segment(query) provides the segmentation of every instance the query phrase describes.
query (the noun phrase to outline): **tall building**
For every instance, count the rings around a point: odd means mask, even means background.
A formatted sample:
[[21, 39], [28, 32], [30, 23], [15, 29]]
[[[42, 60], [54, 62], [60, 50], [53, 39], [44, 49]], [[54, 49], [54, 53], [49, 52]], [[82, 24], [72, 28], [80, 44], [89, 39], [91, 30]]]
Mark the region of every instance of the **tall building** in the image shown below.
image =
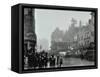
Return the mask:
[[91, 13], [91, 19], [89, 19], [88, 24], [86, 26], [82, 26], [77, 34], [77, 38], [79, 46], [86, 46], [93, 42], [94, 42], [94, 15], [95, 14]]
[[29, 8], [25, 8], [24, 11], [24, 47], [26, 47], [28, 51], [31, 47], [33, 50], [34, 51], [35, 51], [36, 39], [35, 28], [35, 24], [34, 13], [34, 9]]
[[63, 38], [63, 31], [61, 30], [57, 27], [54, 31], [53, 33], [52, 31], [51, 38], [51, 43], [54, 42], [60, 42], [64, 40], [62, 40]]

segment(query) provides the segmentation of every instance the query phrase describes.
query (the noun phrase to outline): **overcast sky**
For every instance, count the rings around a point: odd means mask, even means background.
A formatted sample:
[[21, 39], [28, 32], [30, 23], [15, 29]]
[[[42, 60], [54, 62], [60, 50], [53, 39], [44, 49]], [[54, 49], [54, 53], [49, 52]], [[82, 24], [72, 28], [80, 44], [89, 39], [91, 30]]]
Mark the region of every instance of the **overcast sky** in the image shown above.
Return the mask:
[[[67, 11], [61, 10], [53, 10], [49, 9], [51, 10], [45, 9], [35, 9], [35, 30], [37, 35], [37, 39], [47, 39], [49, 42], [50, 43], [51, 38], [51, 34], [55, 29], [56, 27], [60, 27], [58, 28], [64, 31], [69, 28], [69, 27], [71, 23], [71, 19], [73, 18], [77, 20], [79, 22], [81, 19], [82, 23], [82, 24], [86, 24], [90, 18], [90, 12], [78, 11], [69, 11], [65, 10]], [[80, 23], [77, 23], [77, 27], [78, 25]]]

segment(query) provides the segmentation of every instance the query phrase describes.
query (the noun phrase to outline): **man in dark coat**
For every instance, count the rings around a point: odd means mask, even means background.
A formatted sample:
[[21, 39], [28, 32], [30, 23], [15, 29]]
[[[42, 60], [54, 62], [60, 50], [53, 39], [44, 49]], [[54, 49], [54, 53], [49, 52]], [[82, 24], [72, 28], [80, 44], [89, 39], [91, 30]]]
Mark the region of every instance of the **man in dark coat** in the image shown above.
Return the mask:
[[60, 68], [62, 66], [63, 62], [63, 60], [61, 56], [60, 58]]
[[50, 65], [51, 67], [55, 67], [55, 60], [54, 55], [52, 55], [49, 60], [50, 61]]

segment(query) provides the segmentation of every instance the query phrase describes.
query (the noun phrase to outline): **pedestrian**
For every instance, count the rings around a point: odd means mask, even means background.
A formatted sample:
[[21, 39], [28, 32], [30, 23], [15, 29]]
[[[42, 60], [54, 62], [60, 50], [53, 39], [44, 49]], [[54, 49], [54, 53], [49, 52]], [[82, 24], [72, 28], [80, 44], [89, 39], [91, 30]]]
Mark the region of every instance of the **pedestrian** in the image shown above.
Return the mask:
[[55, 60], [54, 55], [51, 55], [50, 60], [49, 58], [50, 64], [51, 67], [55, 67]]
[[59, 54], [57, 57], [57, 68], [59, 65]]
[[46, 53], [44, 59], [44, 63], [45, 69], [47, 67], [48, 59], [47, 54]]
[[62, 66], [63, 62], [63, 60], [61, 56], [60, 58], [60, 68]]

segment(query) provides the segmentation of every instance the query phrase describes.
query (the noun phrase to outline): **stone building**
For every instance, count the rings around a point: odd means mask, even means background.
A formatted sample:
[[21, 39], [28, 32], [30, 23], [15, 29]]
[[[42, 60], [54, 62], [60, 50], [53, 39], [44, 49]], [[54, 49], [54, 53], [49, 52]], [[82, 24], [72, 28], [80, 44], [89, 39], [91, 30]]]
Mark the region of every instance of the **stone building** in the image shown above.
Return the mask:
[[31, 47], [33, 51], [35, 51], [36, 39], [35, 28], [35, 24], [34, 13], [34, 9], [29, 8], [25, 8], [24, 11], [24, 48], [25, 46], [28, 51]]
[[79, 30], [79, 31], [75, 37], [77, 37], [78, 45], [81, 46], [87, 46], [91, 43], [94, 42], [94, 17], [92, 13], [91, 14], [91, 19], [89, 19], [88, 24], [84, 26], [82, 26]]
[[51, 39], [51, 43], [54, 42], [62, 42], [63, 40], [63, 36], [64, 34], [62, 30], [61, 30], [57, 27], [54, 31], [53, 33], [52, 31]]

